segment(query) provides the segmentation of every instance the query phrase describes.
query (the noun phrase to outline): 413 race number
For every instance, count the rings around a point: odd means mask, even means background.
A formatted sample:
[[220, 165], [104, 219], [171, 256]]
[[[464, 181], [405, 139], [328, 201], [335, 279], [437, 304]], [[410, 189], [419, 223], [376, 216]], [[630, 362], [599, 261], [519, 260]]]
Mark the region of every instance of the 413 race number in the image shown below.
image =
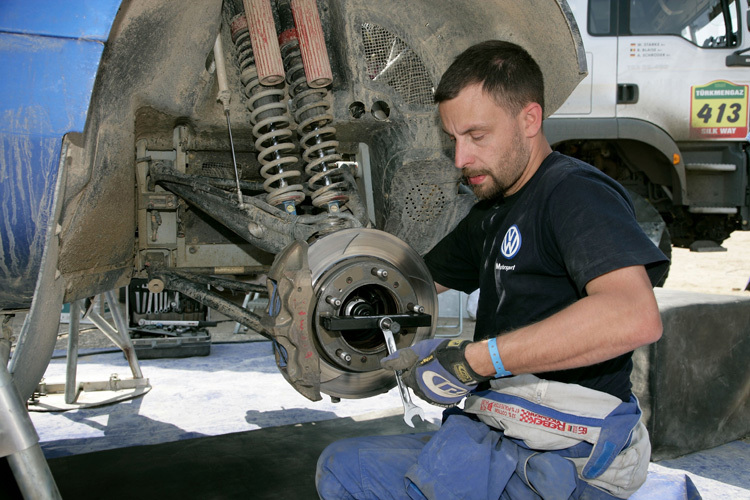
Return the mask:
[[691, 110], [690, 133], [691, 138], [710, 139], [746, 138], [748, 130], [748, 86], [735, 84], [724, 80], [718, 80], [702, 86], [692, 86], [691, 91]]

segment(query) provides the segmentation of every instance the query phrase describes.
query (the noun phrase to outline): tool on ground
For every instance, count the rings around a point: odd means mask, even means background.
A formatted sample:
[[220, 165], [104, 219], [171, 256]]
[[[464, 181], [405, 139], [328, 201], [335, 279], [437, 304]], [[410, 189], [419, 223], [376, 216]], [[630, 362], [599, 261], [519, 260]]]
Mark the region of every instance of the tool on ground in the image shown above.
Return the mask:
[[[412, 402], [411, 397], [399, 371], [395, 371], [396, 380], [402, 400], [404, 409], [404, 420], [409, 427], [414, 427], [413, 419], [415, 416], [424, 421], [424, 411]], [[397, 349], [393, 334], [395, 330], [397, 334], [400, 330], [400, 324], [395, 322], [390, 318], [386, 317], [379, 320], [379, 326], [384, 335], [389, 355], [394, 353]]]

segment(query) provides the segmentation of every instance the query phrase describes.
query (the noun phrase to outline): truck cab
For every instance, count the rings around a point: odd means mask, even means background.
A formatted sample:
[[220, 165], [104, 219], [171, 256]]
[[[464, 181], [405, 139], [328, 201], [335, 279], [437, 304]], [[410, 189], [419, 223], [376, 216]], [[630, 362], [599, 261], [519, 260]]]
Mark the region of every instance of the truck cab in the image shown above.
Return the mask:
[[662, 225], [653, 235], [667, 251], [670, 243], [685, 247], [709, 241], [719, 245], [733, 230], [749, 230], [748, 155], [748, 85], [750, 81], [750, 41], [748, 0], [571, 0], [569, 4], [578, 24], [584, 45], [589, 73], [563, 105], [545, 124], [545, 133], [555, 149], [587, 161], [615, 178], [631, 191], [643, 225]]

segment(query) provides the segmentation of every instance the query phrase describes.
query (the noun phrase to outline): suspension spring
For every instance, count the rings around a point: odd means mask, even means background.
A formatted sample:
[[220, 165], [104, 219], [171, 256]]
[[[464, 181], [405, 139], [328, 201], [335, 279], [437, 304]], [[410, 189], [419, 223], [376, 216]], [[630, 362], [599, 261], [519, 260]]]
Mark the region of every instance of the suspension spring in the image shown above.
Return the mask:
[[331, 124], [333, 117], [329, 112], [328, 90], [324, 88], [312, 88], [307, 84], [297, 36], [295, 30], [287, 30], [282, 33], [280, 44], [295, 121], [300, 136], [299, 141], [303, 151], [302, 158], [306, 165], [305, 172], [309, 176], [307, 182], [311, 195], [312, 202], [315, 207], [324, 207], [331, 212], [336, 212], [349, 198], [347, 191], [349, 185], [341, 179], [341, 173], [337, 171], [341, 157], [337, 150], [336, 129]]
[[248, 99], [247, 105], [253, 127], [252, 132], [255, 138], [255, 146], [258, 151], [258, 160], [261, 165], [260, 173], [264, 179], [263, 186], [267, 193], [267, 202], [292, 214], [296, 214], [296, 206], [304, 200], [303, 186], [297, 181], [302, 175], [301, 171], [293, 167], [299, 163], [300, 159], [295, 153], [296, 148], [292, 140], [291, 119], [286, 111], [284, 86], [264, 86], [260, 84], [254, 61], [253, 51], [246, 19], [243, 13], [232, 19], [231, 28], [232, 39], [237, 51], [237, 60], [243, 92]]

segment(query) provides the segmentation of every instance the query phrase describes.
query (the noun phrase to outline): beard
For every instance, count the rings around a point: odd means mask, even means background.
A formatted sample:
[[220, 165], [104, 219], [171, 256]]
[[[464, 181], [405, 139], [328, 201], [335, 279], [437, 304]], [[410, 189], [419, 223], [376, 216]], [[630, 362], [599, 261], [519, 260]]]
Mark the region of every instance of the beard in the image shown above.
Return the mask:
[[[530, 154], [530, 147], [521, 139], [520, 131], [516, 131], [510, 147], [508, 153], [498, 158], [492, 167], [473, 170], [464, 169], [463, 173], [465, 181], [472, 189], [475, 195], [481, 200], [489, 200], [502, 197], [506, 192], [518, 182], [528, 165]], [[468, 177], [482, 176], [487, 176], [481, 184], [473, 185], [468, 181]]]

